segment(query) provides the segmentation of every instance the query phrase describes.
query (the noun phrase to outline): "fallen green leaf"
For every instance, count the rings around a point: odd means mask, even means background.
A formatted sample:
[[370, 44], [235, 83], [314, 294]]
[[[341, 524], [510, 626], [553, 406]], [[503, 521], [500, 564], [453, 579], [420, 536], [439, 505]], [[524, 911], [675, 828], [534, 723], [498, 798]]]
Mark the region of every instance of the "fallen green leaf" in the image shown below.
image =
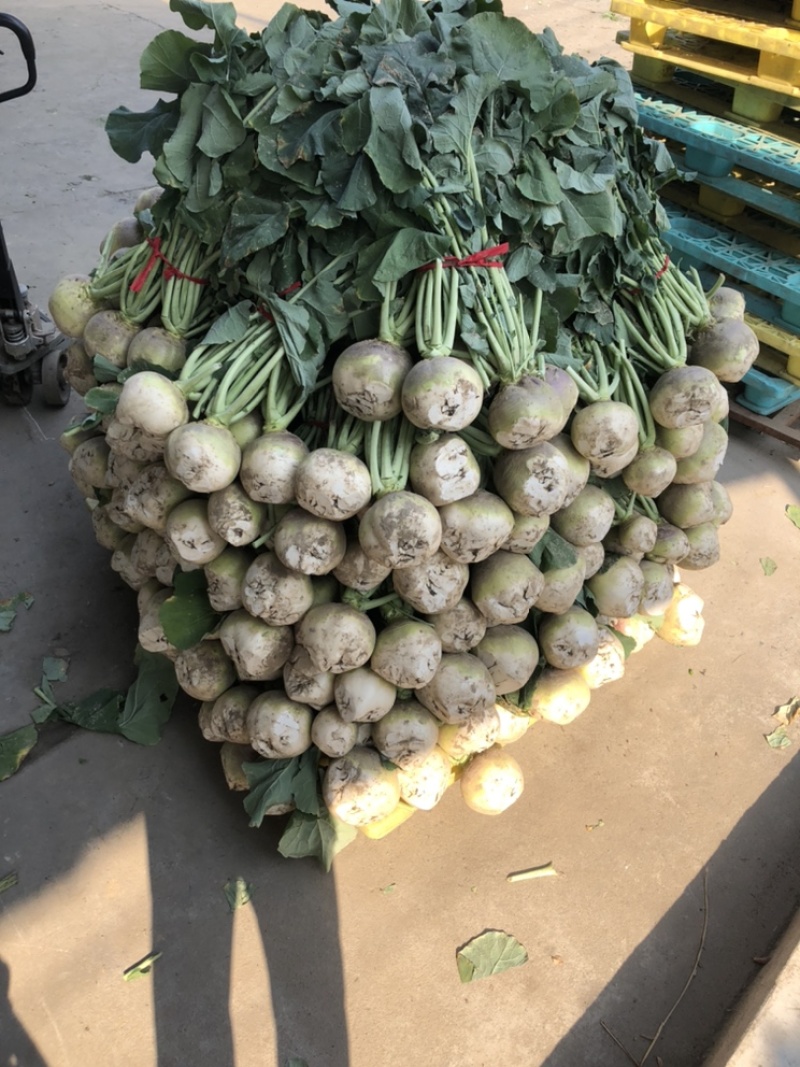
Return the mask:
[[83, 728], [100, 732], [119, 733], [118, 722], [124, 699], [122, 692], [108, 688], [103, 688], [77, 702], [71, 702], [55, 708], [58, 717], [71, 724]]
[[137, 677], [128, 690], [118, 724], [118, 732], [130, 740], [143, 745], [154, 745], [160, 740], [163, 729], [171, 714], [178, 689], [178, 684], [171, 661], [164, 655], [140, 650], [137, 656], [138, 670]]
[[286, 1061], [286, 1067], [308, 1067], [308, 1063], [304, 1059], [293, 1057]]
[[391, 883], [386, 886], [381, 888], [381, 893], [387, 894], [393, 892], [396, 887], [396, 883]]
[[11, 732], [0, 737], [0, 781], [7, 779], [17, 771], [24, 760], [35, 745], [38, 739], [38, 732], [35, 725], [28, 725]]
[[776, 562], [769, 557], [763, 557], [759, 559], [763, 572], [766, 576], [770, 576], [775, 573], [777, 566]]
[[130, 981], [149, 974], [155, 961], [161, 957], [162, 953], [158, 952], [149, 954], [123, 972], [123, 977], [125, 981]]
[[252, 885], [240, 876], [235, 879], [227, 882], [224, 887], [224, 892], [231, 912], [244, 905], [250, 901], [252, 894]]
[[800, 530], [800, 506], [796, 505], [787, 505], [785, 509], [785, 513], [791, 522]]
[[51, 683], [56, 682], [65, 681], [69, 666], [69, 662], [67, 658], [59, 656], [51, 656], [43, 658], [43, 680]]
[[772, 733], [765, 735], [765, 739], [771, 748], [780, 749], [788, 747], [791, 743], [791, 739], [788, 737], [785, 726], [778, 726]]
[[779, 725], [769, 734], [763, 736], [771, 748], [782, 749], [788, 747], [792, 742], [788, 734], [788, 729], [800, 713], [800, 697], [793, 697], [786, 703], [775, 708], [772, 717], [778, 719]]
[[464, 983], [495, 975], [510, 968], [523, 965], [528, 959], [527, 951], [515, 937], [501, 931], [490, 930], [472, 939], [459, 949], [456, 957], [460, 980]]
[[10, 632], [17, 614], [17, 610], [20, 605], [28, 609], [32, 606], [34, 599], [29, 593], [20, 592], [9, 598], [0, 600], [0, 632]]
[[786, 725], [790, 725], [800, 712], [800, 697], [793, 697], [790, 701], [776, 708], [773, 715], [778, 718]]
[[18, 876], [16, 871], [12, 871], [0, 878], [0, 893], [4, 892], [18, 884]]

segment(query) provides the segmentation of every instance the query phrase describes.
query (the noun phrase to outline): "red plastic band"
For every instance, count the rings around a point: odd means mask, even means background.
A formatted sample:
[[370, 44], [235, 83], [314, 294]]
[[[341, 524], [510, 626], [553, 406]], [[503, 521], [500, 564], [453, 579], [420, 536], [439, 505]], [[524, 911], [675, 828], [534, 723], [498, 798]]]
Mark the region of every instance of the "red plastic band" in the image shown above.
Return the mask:
[[149, 238], [145, 240], [151, 249], [151, 254], [147, 262], [130, 286], [130, 291], [137, 293], [142, 289], [151, 271], [159, 260], [165, 264], [164, 277], [166, 281], [175, 278], [189, 281], [195, 284], [203, 285], [208, 284], [210, 280], [187, 275], [170, 263], [161, 251], [161, 237]]
[[660, 280], [664, 275], [667, 271], [670, 265], [670, 259], [668, 255], [665, 255], [664, 263], [660, 269], [656, 272], [655, 276], [656, 280]]
[[[509, 253], [509, 243], [504, 243], [471, 254], [466, 257], [446, 256], [441, 261], [443, 268], [456, 268], [475, 267], [498, 268], [503, 267], [503, 262], [499, 257]], [[435, 262], [421, 266], [418, 270], [422, 272], [435, 269]]]

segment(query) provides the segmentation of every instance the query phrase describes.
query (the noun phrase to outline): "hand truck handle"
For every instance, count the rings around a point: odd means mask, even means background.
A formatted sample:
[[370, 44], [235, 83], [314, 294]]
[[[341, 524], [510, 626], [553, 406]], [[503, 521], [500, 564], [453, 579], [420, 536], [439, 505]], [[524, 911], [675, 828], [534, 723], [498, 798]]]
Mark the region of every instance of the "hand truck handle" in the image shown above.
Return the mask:
[[15, 34], [18, 40], [27, 65], [28, 78], [25, 84], [15, 89], [0, 93], [0, 102], [5, 101], [28, 94], [35, 86], [37, 76], [35, 60], [35, 46], [29, 30], [20, 20], [8, 14], [0, 13], [0, 28], [8, 28]]

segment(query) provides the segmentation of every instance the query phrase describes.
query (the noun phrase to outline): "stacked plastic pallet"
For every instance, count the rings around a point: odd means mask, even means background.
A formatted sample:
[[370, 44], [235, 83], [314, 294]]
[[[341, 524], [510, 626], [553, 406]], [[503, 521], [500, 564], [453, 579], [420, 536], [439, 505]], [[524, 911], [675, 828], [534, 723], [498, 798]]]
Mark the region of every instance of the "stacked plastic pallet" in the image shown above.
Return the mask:
[[611, 11], [630, 18], [630, 27], [617, 40], [633, 54], [632, 68], [643, 128], [666, 142], [683, 181], [670, 184], [663, 193], [673, 229], [671, 239], [675, 256], [707, 273], [709, 281], [720, 272], [747, 294], [748, 320], [763, 343], [757, 366], [746, 377], [733, 414], [750, 424], [798, 445], [800, 440], [800, 328], [800, 0], [690, 4], [666, 0], [611, 0]]

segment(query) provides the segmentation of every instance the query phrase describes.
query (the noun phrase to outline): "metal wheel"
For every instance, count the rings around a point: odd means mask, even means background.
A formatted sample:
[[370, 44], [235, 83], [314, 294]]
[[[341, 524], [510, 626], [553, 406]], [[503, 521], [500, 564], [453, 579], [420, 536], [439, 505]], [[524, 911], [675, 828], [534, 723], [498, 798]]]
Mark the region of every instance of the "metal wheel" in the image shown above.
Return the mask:
[[5, 403], [10, 406], [19, 407], [27, 406], [31, 401], [33, 393], [33, 373], [30, 367], [14, 374], [0, 376], [0, 395]]
[[52, 407], [64, 407], [70, 398], [71, 388], [65, 377], [65, 371], [67, 363], [67, 355], [65, 350], [54, 350], [44, 357], [41, 364], [42, 393], [45, 404]]

